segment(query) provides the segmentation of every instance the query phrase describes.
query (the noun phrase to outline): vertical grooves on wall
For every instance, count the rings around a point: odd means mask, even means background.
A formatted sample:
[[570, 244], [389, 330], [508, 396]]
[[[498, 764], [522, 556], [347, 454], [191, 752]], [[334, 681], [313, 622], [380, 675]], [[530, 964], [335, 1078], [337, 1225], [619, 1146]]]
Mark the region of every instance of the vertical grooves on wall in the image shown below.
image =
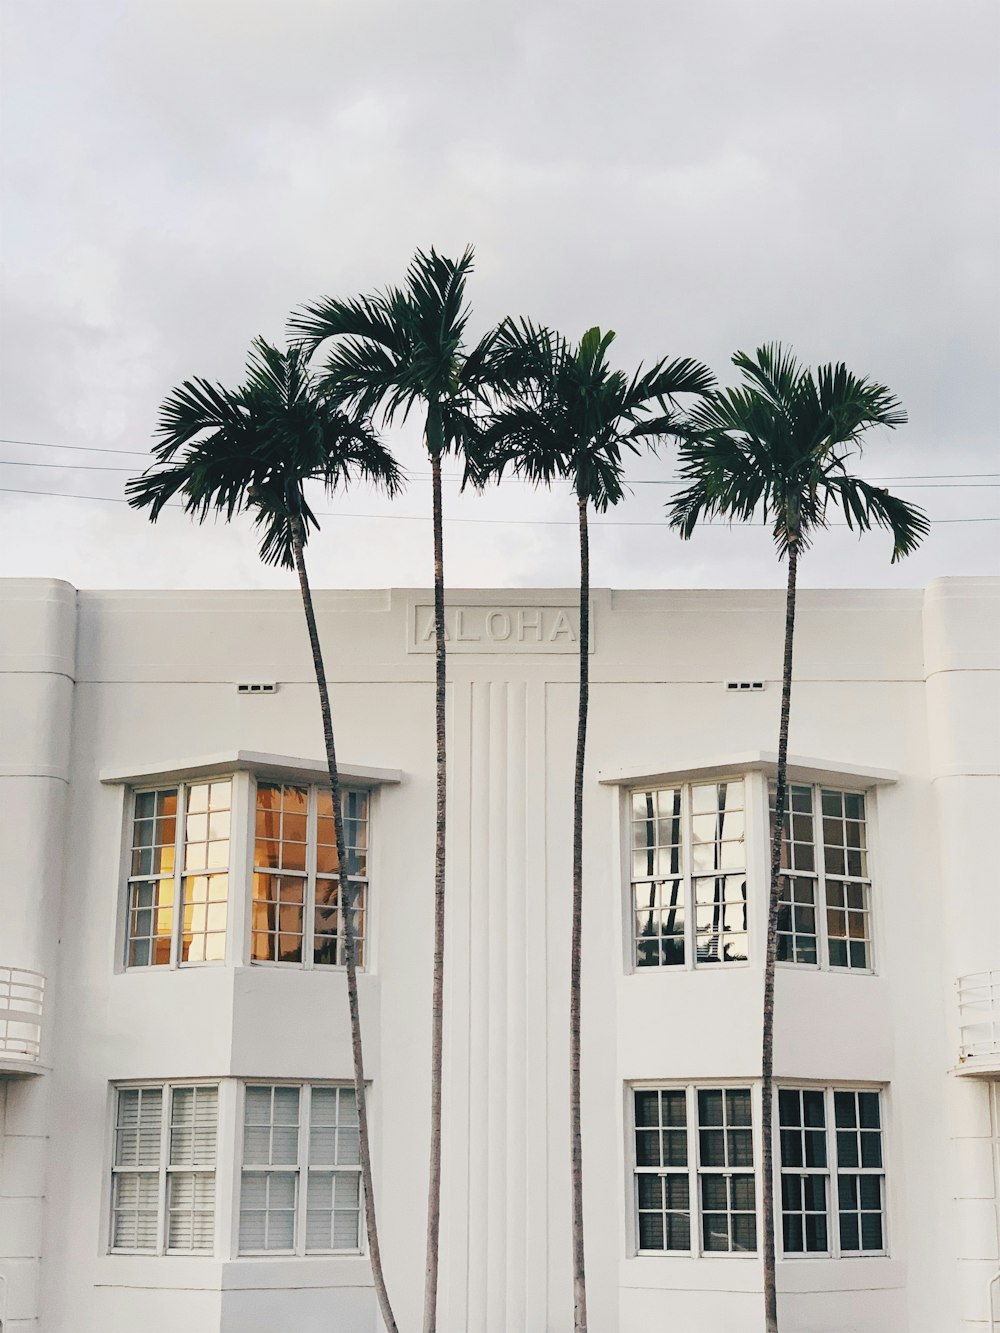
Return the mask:
[[527, 1135], [530, 1123], [526, 1064], [529, 1050], [526, 995], [526, 953], [530, 916], [528, 864], [525, 852], [525, 826], [528, 813], [526, 783], [526, 683], [514, 681], [508, 685], [506, 716], [507, 767], [506, 806], [508, 870], [505, 933], [507, 942], [506, 969], [507, 1020], [505, 1085], [507, 1178], [506, 1258], [507, 1328], [527, 1329], [526, 1304], [527, 1255], [524, 1249], [527, 1189], [526, 1168]]
[[507, 987], [508, 925], [507, 919], [508, 883], [508, 789], [509, 758], [507, 722], [508, 683], [494, 680], [489, 687], [489, 765], [476, 776], [488, 791], [489, 845], [491, 850], [487, 901], [482, 912], [487, 923], [488, 963], [485, 990], [489, 1006], [487, 1071], [488, 1209], [486, 1216], [487, 1246], [487, 1304], [485, 1324], [491, 1330], [507, 1330], [507, 1272], [506, 1268], [508, 1165], [507, 1160], [507, 1095], [508, 1073], [507, 1042], [507, 1007], [510, 997]]
[[525, 681], [472, 681], [455, 685], [455, 723], [451, 737], [448, 999], [450, 1033], [446, 1050], [445, 1198], [450, 1199], [440, 1318], [445, 1333], [503, 1333], [546, 1328], [548, 1296], [547, 1001], [545, 878], [544, 687], [529, 687]]
[[472, 813], [469, 797], [472, 745], [472, 695], [469, 681], [449, 684], [448, 747], [452, 779], [449, 784], [448, 837], [448, 903], [446, 923], [446, 995], [447, 1019], [445, 1027], [442, 1180], [442, 1232], [447, 1241], [442, 1246], [438, 1325], [443, 1329], [469, 1328], [469, 1246], [472, 1199], [471, 1186], [469, 1080], [472, 1035], [469, 1004], [474, 921], [469, 889], [472, 882]]
[[493, 757], [490, 753], [490, 683], [474, 681], [471, 692], [471, 765], [468, 784], [470, 807], [470, 875], [467, 887], [470, 919], [468, 1008], [469, 1012], [469, 1079], [468, 1126], [469, 1132], [468, 1333], [487, 1333], [488, 1291], [489, 1144], [488, 1131], [489, 960], [488, 899], [491, 853], [488, 774]]
[[546, 845], [548, 814], [546, 799], [546, 685], [538, 681], [525, 694], [524, 774], [523, 799], [525, 812], [523, 892], [525, 896], [527, 928], [523, 939], [525, 962], [525, 1023], [523, 1034], [525, 1055], [527, 1132], [525, 1159], [522, 1166], [526, 1197], [522, 1246], [525, 1256], [525, 1330], [546, 1329], [548, 1313], [549, 1257], [548, 1205], [549, 1175], [547, 1140], [549, 1119], [547, 1038], [548, 1032], [547, 906], [548, 892]]

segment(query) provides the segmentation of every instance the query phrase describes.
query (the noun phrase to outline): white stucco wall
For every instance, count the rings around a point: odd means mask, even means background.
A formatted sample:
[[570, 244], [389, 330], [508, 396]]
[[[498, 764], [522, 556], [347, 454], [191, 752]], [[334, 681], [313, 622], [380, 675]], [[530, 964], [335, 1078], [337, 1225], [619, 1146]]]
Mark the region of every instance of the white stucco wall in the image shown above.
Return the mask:
[[[76, 593], [61, 583], [0, 583], [5, 648], [3, 709], [0, 961], [47, 974], [43, 1074], [1, 1082], [0, 1273], [8, 1277], [7, 1330], [223, 1330], [227, 1333], [378, 1329], [365, 1257], [233, 1258], [237, 1080], [351, 1078], [343, 975], [246, 965], [246, 883], [231, 886], [229, 946], [225, 965], [123, 971], [120, 937], [127, 785], [108, 778], [179, 770], [203, 758], [249, 751], [318, 761], [323, 748], [308, 644], [297, 593]], [[882, 1086], [889, 1199], [887, 1257], [779, 1260], [783, 1333], [985, 1330], [985, 1277], [997, 1264], [997, 1194], [989, 1081], [958, 1073], [957, 975], [1000, 965], [1000, 907], [985, 837], [1000, 803], [1000, 580], [944, 580], [925, 591], [801, 593], [790, 740], [803, 777], [870, 789], [875, 959], [873, 975], [780, 969], [775, 1073], [781, 1079]], [[626, 1089], [632, 1081], [758, 1079], [766, 879], [764, 774], [776, 737], [784, 595], [778, 592], [598, 592], [594, 594], [585, 851], [584, 1080], [587, 1253], [591, 1328], [617, 1333], [669, 1326], [690, 1333], [762, 1328], [759, 1258], [635, 1256]], [[575, 596], [561, 591], [456, 593], [449, 616], [449, 835], [445, 1127], [441, 1333], [570, 1329], [567, 1019], [572, 769], [576, 722]], [[317, 593], [341, 762], [401, 771], [402, 780], [373, 792], [369, 964], [361, 985], [383, 1255], [401, 1329], [419, 1327], [424, 1261], [434, 800], [432, 667], [425, 591]], [[698, 771], [747, 772], [751, 961], [719, 972], [630, 968], [621, 793], [631, 780]], [[221, 1181], [214, 1257], [108, 1255], [111, 1085], [120, 1080], [221, 1080]], [[277, 681], [275, 695], [238, 696], [235, 681]], [[763, 692], [727, 692], [729, 680], [766, 680]]]

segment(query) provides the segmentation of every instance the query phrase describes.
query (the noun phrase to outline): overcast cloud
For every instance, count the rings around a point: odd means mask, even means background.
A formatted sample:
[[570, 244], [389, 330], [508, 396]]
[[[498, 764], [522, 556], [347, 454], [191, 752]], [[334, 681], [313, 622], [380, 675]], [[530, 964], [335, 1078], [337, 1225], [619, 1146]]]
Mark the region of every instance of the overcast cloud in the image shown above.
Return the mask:
[[[477, 330], [508, 314], [530, 314], [576, 337], [592, 323], [616, 329], [622, 366], [668, 354], [700, 356], [725, 380], [732, 351], [781, 338], [811, 364], [836, 358], [891, 385], [910, 412], [908, 427], [871, 439], [865, 475], [932, 479], [895, 487], [940, 519], [1000, 517], [1000, 449], [997, 444], [998, 11], [991, 0], [704, 0], [700, 3], [495, 0], [87, 0], [8, 0], [3, 12], [3, 334], [1, 435], [7, 439], [137, 452], [134, 458], [1, 444], [2, 459], [67, 467], [0, 465], [0, 574], [60, 576], [80, 586], [291, 586], [286, 575], [260, 568], [248, 524], [195, 529], [178, 513], [152, 527], [122, 504], [25, 496], [14, 489], [118, 497], [127, 471], [83, 471], [80, 466], [142, 468], [161, 397], [191, 373], [235, 382], [254, 334], [281, 339], [288, 310], [323, 293], [347, 295], [399, 280], [415, 247], [477, 248], [470, 290]], [[593, 582], [611, 586], [772, 584], [782, 580], [764, 531], [707, 531], [685, 546], [667, 533], [660, 519], [670, 453], [630, 465], [636, 492], [594, 536]], [[451, 584], [574, 584], [576, 576], [573, 502], [512, 483], [483, 498], [447, 496], [446, 543]], [[428, 470], [413, 432], [396, 440], [414, 479], [385, 521], [386, 501], [362, 492], [321, 506], [335, 512], [311, 550], [315, 582], [338, 587], [431, 582]], [[830, 532], [803, 564], [802, 582], [813, 585], [920, 584], [940, 574], [997, 572], [1000, 522], [937, 522], [921, 553], [890, 570], [887, 539]]]

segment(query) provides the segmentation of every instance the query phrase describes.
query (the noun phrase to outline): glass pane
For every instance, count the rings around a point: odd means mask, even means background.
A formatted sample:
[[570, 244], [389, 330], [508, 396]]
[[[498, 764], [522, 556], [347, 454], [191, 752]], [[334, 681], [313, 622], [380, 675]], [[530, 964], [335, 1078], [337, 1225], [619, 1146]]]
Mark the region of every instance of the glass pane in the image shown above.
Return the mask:
[[661, 1250], [665, 1249], [664, 1220], [661, 1213], [639, 1213], [639, 1248], [645, 1250]]
[[663, 1177], [649, 1173], [644, 1173], [637, 1176], [637, 1189], [638, 1205], [640, 1209], [661, 1209], [663, 1205]]
[[756, 1251], [756, 1223], [754, 1214], [736, 1214], [733, 1218], [733, 1251], [752, 1253]]
[[705, 1126], [723, 1125], [723, 1095], [721, 1090], [709, 1089], [699, 1089], [698, 1094], [698, 1107], [699, 1125]]
[[636, 1090], [634, 1094], [634, 1110], [636, 1126], [659, 1126], [659, 1092], [651, 1090]]

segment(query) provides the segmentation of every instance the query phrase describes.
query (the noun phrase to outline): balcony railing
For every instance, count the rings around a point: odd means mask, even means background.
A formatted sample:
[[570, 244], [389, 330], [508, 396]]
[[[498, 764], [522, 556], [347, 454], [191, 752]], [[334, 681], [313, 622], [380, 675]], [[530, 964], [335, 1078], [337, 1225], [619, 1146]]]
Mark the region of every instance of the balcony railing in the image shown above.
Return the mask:
[[1000, 1068], [1000, 968], [964, 975], [958, 979], [958, 991], [960, 1034], [959, 1061], [969, 1072], [992, 1071]]
[[42, 1010], [45, 979], [42, 974], [27, 969], [0, 965], [0, 1073], [32, 1072], [38, 1065], [40, 1053]]

